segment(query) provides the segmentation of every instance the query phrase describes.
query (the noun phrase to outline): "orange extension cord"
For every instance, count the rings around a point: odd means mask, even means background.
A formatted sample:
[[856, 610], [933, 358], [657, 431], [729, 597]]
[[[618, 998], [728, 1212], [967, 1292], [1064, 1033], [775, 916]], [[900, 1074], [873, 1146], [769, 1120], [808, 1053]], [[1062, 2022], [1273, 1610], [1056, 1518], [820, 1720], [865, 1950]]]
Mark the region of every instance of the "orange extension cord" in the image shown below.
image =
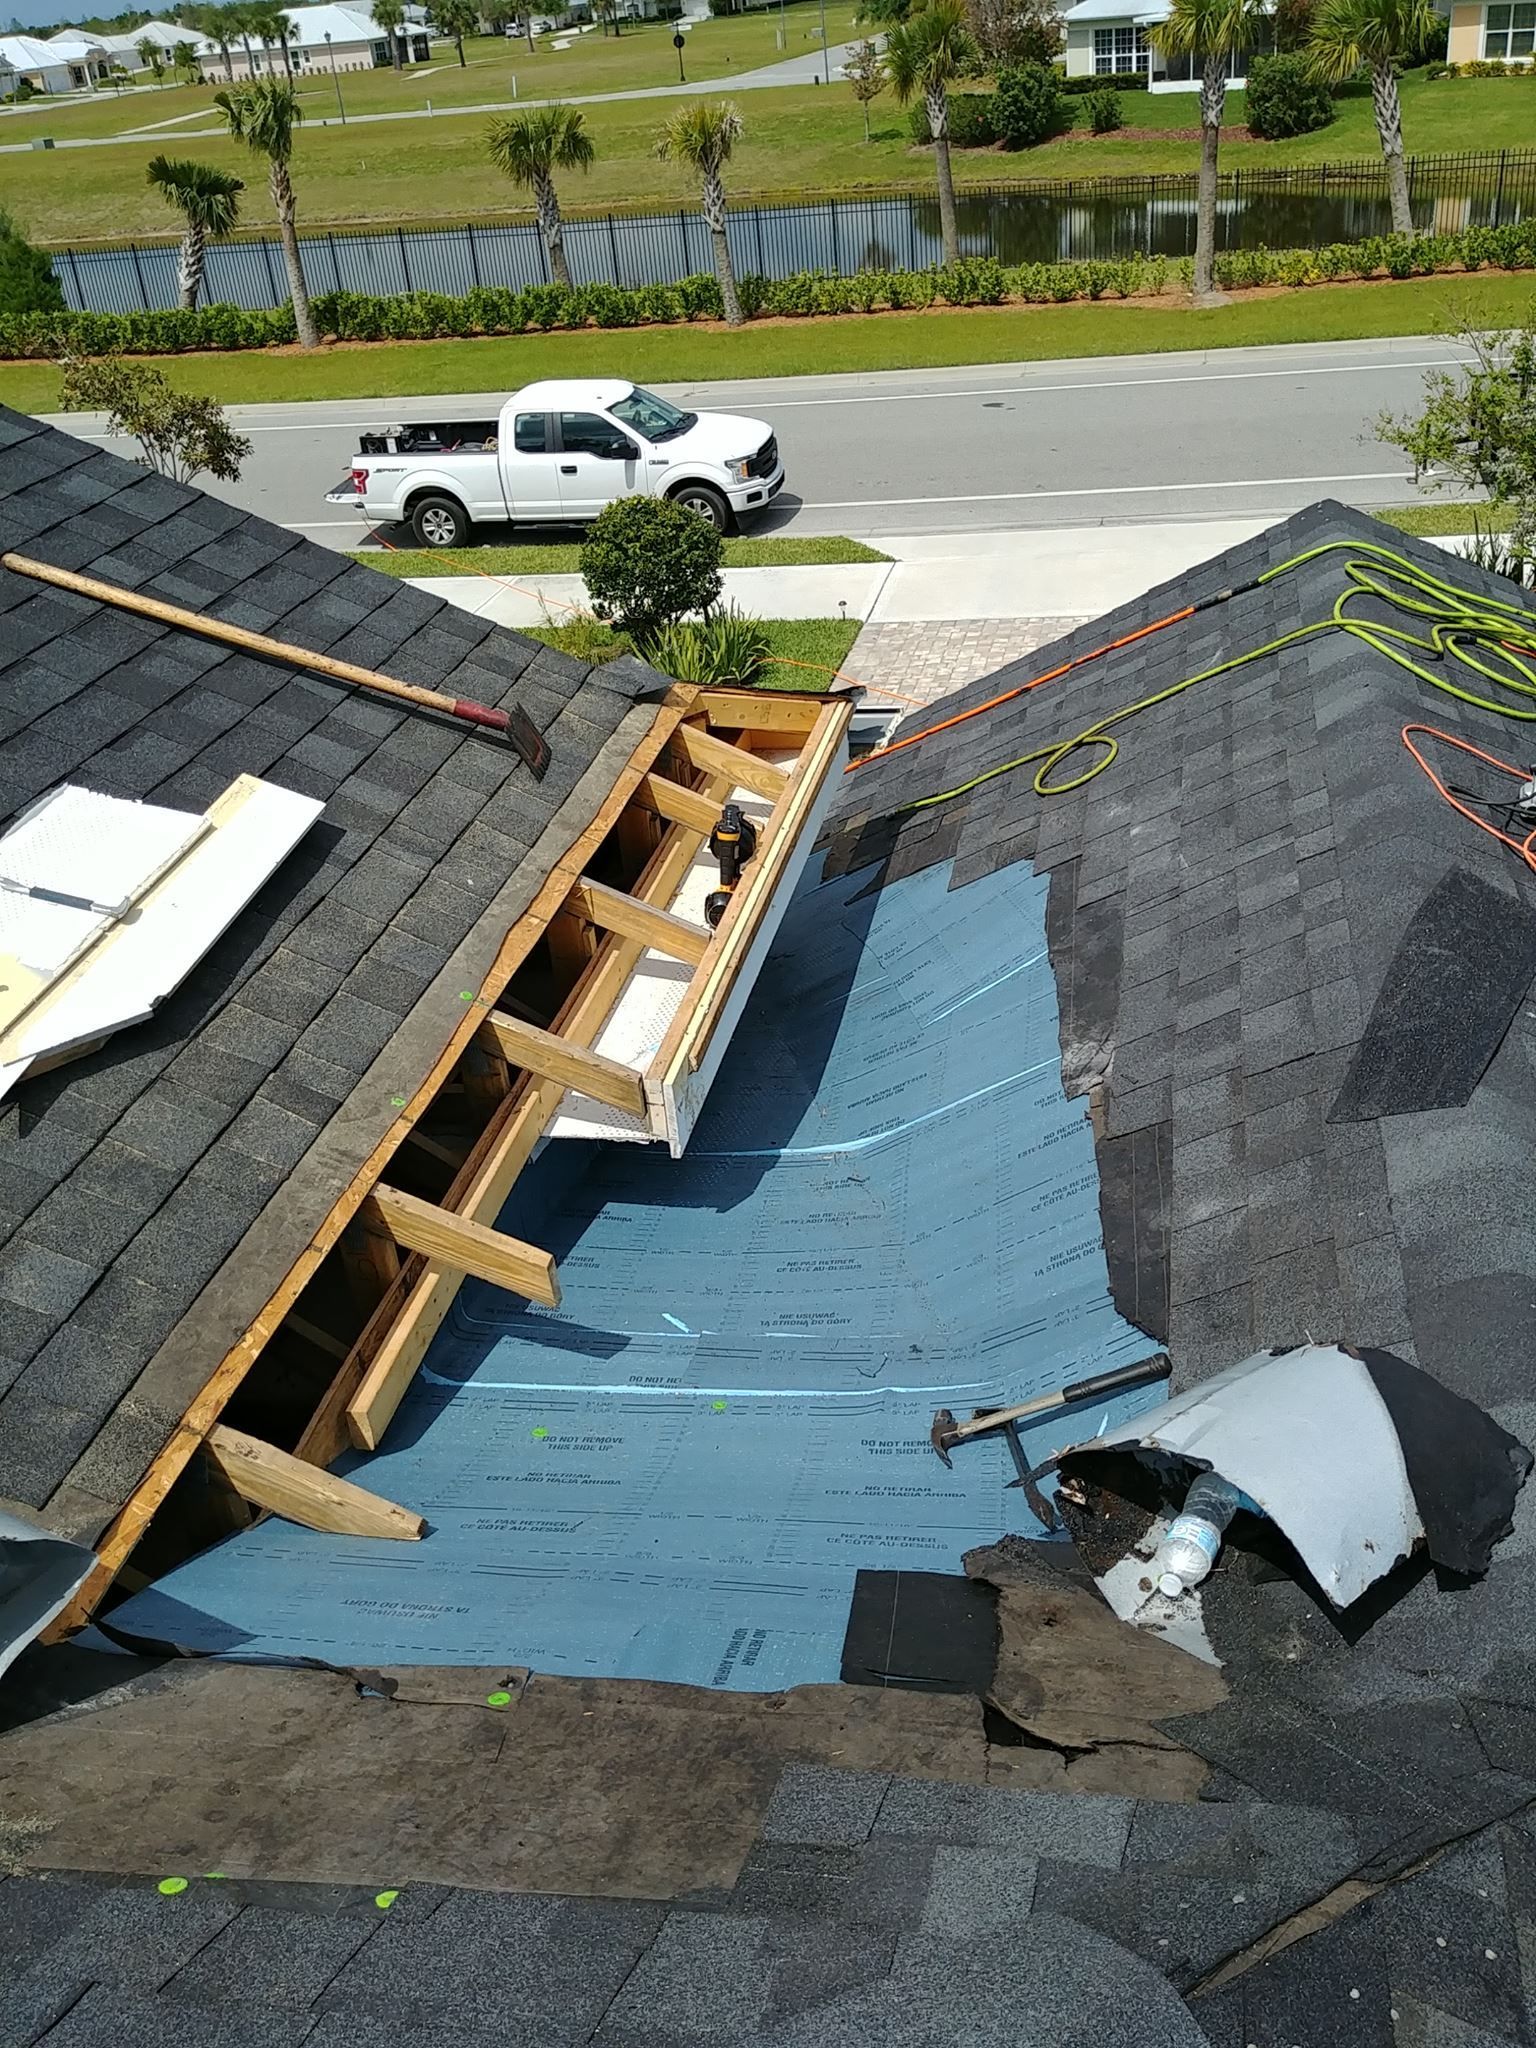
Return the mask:
[[1123, 648], [1190, 617], [1201, 607], [1191, 604], [1119, 638], [1087, 651], [1032, 679], [965, 710], [890, 743], [882, 749], [849, 762], [844, 772], [849, 773], [987, 712], [1059, 678], [1096, 659]]
[[1422, 723], [1409, 723], [1402, 728], [1401, 736], [1404, 744], [1419, 767], [1445, 801], [1477, 827], [1517, 853], [1531, 871], [1536, 872], [1536, 827], [1521, 841], [1500, 829], [1478, 814], [1457, 796], [1438, 775], [1409, 735], [1419, 733], [1441, 742], [1515, 778], [1523, 785], [1529, 778], [1528, 772], [1486, 752], [1460, 737]]

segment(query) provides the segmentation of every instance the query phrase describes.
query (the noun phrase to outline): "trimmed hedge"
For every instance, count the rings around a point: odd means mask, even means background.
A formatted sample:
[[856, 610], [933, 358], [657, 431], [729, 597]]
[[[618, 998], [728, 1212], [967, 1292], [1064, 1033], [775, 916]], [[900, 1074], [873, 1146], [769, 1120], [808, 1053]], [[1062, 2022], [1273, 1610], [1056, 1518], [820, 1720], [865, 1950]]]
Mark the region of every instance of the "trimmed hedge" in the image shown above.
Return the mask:
[[[1016, 303], [1051, 303], [1164, 294], [1189, 282], [1189, 259], [1131, 257], [1093, 261], [1012, 265], [981, 257], [921, 270], [867, 270], [850, 277], [806, 271], [778, 281], [748, 274], [737, 282], [747, 318], [796, 317]], [[343, 341], [424, 340], [662, 324], [721, 318], [720, 290], [714, 277], [700, 274], [673, 284], [628, 289], [602, 284], [476, 290], [462, 297], [423, 292], [377, 297], [349, 293], [320, 295], [311, 303], [322, 338]], [[1536, 217], [1517, 224], [1417, 236], [1386, 235], [1309, 251], [1237, 250], [1217, 255], [1217, 280], [1222, 286], [1301, 286], [1333, 281], [1410, 277], [1485, 269], [1536, 270]], [[294, 342], [291, 307], [252, 312], [215, 304], [192, 312], [176, 310], [125, 314], [35, 313], [0, 318], [0, 359], [53, 360], [64, 354], [169, 354], [261, 348]]]
[[1443, 78], [1489, 78], [1522, 77], [1536, 80], [1536, 65], [1529, 61], [1512, 61], [1496, 59], [1476, 59], [1455, 63], [1441, 61], [1430, 63], [1426, 68], [1427, 77], [1432, 80]]
[[1073, 76], [1058, 76], [1058, 87], [1067, 96], [1086, 96], [1105, 89], [1120, 91], [1149, 90], [1149, 80], [1144, 71], [1127, 73]]

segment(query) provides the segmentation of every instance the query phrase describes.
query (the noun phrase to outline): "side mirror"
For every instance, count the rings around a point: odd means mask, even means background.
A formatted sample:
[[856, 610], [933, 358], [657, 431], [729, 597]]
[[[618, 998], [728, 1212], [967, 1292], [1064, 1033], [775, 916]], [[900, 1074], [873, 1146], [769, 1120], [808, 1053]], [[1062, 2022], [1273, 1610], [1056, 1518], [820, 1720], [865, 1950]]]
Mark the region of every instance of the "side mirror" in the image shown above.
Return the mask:
[[604, 450], [605, 459], [624, 461], [632, 461], [638, 459], [639, 451], [636, 445], [626, 437], [616, 437]]

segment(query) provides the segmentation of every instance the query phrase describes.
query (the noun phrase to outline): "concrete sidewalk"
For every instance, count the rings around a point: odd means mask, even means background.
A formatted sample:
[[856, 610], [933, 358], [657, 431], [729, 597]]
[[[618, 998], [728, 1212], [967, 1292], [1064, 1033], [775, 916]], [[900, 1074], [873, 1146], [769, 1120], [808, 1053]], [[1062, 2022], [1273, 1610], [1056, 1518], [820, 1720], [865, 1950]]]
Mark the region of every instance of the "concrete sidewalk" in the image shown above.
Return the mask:
[[[894, 558], [888, 563], [737, 569], [724, 571], [725, 600], [761, 618], [848, 618], [865, 624], [845, 663], [845, 676], [867, 686], [870, 702], [906, 709], [934, 701], [975, 677], [988, 673], [1261, 532], [1274, 523], [1269, 517], [1128, 526], [880, 538], [870, 543]], [[555, 624], [586, 606], [585, 584], [577, 574], [518, 579], [473, 575], [414, 580], [419, 588], [508, 626]], [[1453, 551], [1462, 538], [1448, 535], [1435, 543]]]
[[[1265, 529], [1267, 518], [1058, 531], [1033, 530], [874, 539], [870, 544], [893, 558], [889, 563], [727, 569], [723, 576], [726, 600], [761, 618], [848, 617], [876, 625], [937, 621], [1026, 620], [1100, 613]], [[413, 578], [419, 588], [503, 624], [523, 627], [586, 605], [585, 585], [577, 574], [482, 577]]]

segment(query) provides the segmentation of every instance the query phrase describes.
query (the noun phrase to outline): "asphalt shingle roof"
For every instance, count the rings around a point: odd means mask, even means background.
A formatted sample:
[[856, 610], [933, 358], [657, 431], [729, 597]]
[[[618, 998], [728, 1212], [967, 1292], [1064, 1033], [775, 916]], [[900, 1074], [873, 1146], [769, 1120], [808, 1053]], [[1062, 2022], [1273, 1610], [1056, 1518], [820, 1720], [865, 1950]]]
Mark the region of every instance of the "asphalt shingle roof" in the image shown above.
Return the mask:
[[[270, 1203], [286, 1224], [245, 1249], [252, 1315], [382, 1131], [376, 1108], [417, 1085], [432, 1058], [354, 1102], [404, 1021], [431, 992], [448, 1039], [452, 991], [438, 987], [498, 897], [520, 884], [524, 901], [594, 814], [651, 714], [634, 703], [659, 680], [633, 661], [595, 670], [26, 417], [0, 408], [0, 548], [89, 573], [415, 682], [527, 711], [553, 749], [542, 783], [503, 744], [446, 720], [170, 629], [0, 568], [0, 825], [58, 781], [199, 811], [244, 771], [324, 801], [319, 821], [151, 1022], [119, 1034], [99, 1053], [22, 1084], [0, 1107], [0, 1494], [89, 1539], [124, 1499], [240, 1328], [233, 1294], [192, 1331], [185, 1319]], [[323, 1138], [324, 1172], [295, 1174]], [[160, 1355], [180, 1328], [181, 1355]]]
[[[1324, 633], [1197, 686], [1119, 728], [1120, 758], [1079, 792], [1040, 799], [1025, 768], [935, 809], [900, 811], [1127, 703], [1328, 613], [1343, 586], [1342, 558], [1335, 553], [849, 776], [828, 849], [834, 869], [881, 857], [892, 875], [953, 856], [952, 887], [1021, 858], [1052, 874], [1048, 931], [1061, 996], [1063, 1057], [1070, 1087], [1104, 1086], [1100, 1163], [1112, 1279], [1121, 1310], [1167, 1341], [1184, 1384], [1266, 1345], [1344, 1332], [1411, 1357], [1475, 1400], [1522, 1395], [1524, 1374], [1510, 1368], [1536, 1286], [1536, 1237], [1525, 1227], [1514, 1187], [1536, 1131], [1536, 1024], [1526, 1004], [1466, 1107], [1331, 1124], [1330, 1109], [1409, 919], [1445, 872], [1463, 869], [1518, 903], [1536, 902], [1536, 883], [1518, 860], [1443, 804], [1400, 743], [1403, 723], [1418, 717], [1507, 756], [1520, 748], [1516, 728], [1417, 681], [1356, 638]], [[1235, 586], [1328, 541], [1372, 541], [1508, 601], [1513, 587], [1335, 503], [1316, 506], [908, 721], [935, 723], [1192, 601]]]
[[[736, 1882], [667, 1901], [474, 1896], [400, 1879], [400, 1892], [200, 1882], [167, 1899], [143, 1885], [18, 1878], [0, 1887], [0, 2035], [61, 2048], [101, 2041], [306, 2042], [311, 2048], [580, 2041], [601, 2048], [815, 2047], [861, 2040], [905, 2048], [1047, 2040], [1100, 2047], [1510, 2048], [1529, 2039], [1536, 1988], [1524, 1980], [1536, 1902], [1536, 1667], [1529, 1627], [1536, 1491], [1528, 1487], [1486, 1579], [1459, 1587], [1405, 1567], [1373, 1610], [1340, 1627], [1299, 1584], [1227, 1561], [1208, 1583], [1204, 1611], [1231, 1688], [1225, 1705], [1166, 1725], [1212, 1767], [1198, 1805], [793, 1765], [782, 1773]], [[899, 808], [1329, 608], [1340, 576], [1327, 561], [1127, 650], [1107, 664], [852, 774], [826, 849], [831, 866], [893, 874], [952, 858], [954, 885], [1020, 858], [1052, 873], [1048, 924], [1069, 1083], [1104, 1091], [1099, 1155], [1112, 1279], [1123, 1310], [1169, 1341], [1180, 1380], [1197, 1379], [1264, 1343], [1340, 1334], [1411, 1355], [1529, 1442], [1536, 1429], [1525, 1333], [1536, 1290], [1536, 1242], [1525, 1221], [1536, 1033], [1522, 1010], [1466, 1106], [1334, 1124], [1328, 1113], [1408, 922], [1451, 866], [1527, 904], [1536, 890], [1511, 857], [1441, 804], [1401, 749], [1398, 728], [1415, 715], [1513, 755], [1499, 722], [1428, 693], [1360, 643], [1322, 635], [1146, 714], [1122, 738], [1122, 760], [1078, 795], [1041, 802], [1018, 774], [925, 813]], [[1329, 538], [1381, 539], [1442, 572], [1443, 556], [1325, 505], [937, 708], [939, 717]], [[204, 1033], [202, 1101], [241, 1094], [266, 1013], [241, 995], [230, 1035]], [[156, 1190], [178, 1169], [101, 1132], [89, 1156], [117, 1143], [90, 1186], [109, 1202], [114, 1169]], [[29, 1285], [63, 1303], [80, 1283], [67, 1239], [30, 1238]], [[262, 1787], [228, 1805], [219, 1776], [187, 1799], [259, 1843]], [[355, 963], [373, 909], [346, 904], [324, 931], [325, 957]], [[1329, 1897], [1349, 1910], [1260, 1962], [1252, 1946]], [[152, 1671], [133, 1681], [175, 1729], [178, 1694]], [[73, 1315], [115, 1284], [129, 1320], [146, 1279], [97, 1281]], [[490, 1783], [479, 1743], [453, 1794]], [[613, 1765], [585, 1734], [572, 1772]], [[443, 1774], [387, 1793], [443, 1798]], [[1507, 598], [1511, 590], [1458, 564], [1457, 578]], [[90, 1746], [91, 1714], [63, 1731]], [[502, 1769], [521, 1768], [514, 1725]]]

